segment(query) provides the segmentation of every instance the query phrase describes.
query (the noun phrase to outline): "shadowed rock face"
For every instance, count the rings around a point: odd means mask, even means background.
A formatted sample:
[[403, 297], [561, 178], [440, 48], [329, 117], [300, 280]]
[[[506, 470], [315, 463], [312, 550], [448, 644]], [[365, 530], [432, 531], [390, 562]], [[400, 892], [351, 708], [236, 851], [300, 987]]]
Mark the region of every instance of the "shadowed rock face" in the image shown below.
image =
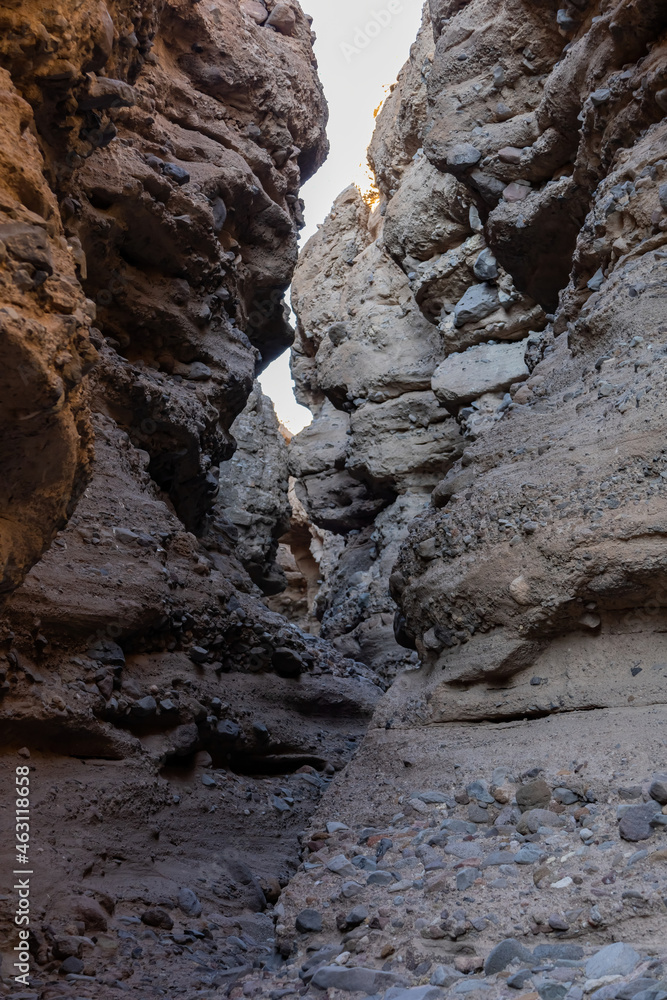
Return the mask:
[[[296, 863], [297, 835], [335, 770], [344, 767], [381, 693], [367, 668], [268, 609], [261, 596], [285, 586], [274, 560], [278, 537], [289, 525], [287, 456], [272, 409], [253, 387], [256, 373], [293, 339], [282, 297], [296, 264], [298, 231], [303, 222], [299, 188], [326, 157], [326, 106], [316, 72], [309, 21], [297, 3], [215, 2], [95, 3], [10, 3], [0, 11], [0, 445], [0, 590], [6, 601], [0, 621], [0, 768], [8, 781], [19, 759], [31, 760], [45, 874], [35, 926], [35, 953], [44, 974], [57, 978], [60, 964], [82, 950], [55, 943], [59, 935], [90, 930], [88, 917], [77, 924], [71, 894], [108, 914], [90, 918], [99, 931], [112, 914], [177, 906], [182, 889], [205, 877], [187, 919], [198, 919], [203, 904], [223, 921], [248, 908], [255, 914], [276, 898]], [[157, 972], [148, 954], [142, 963], [98, 953], [96, 961], [116, 979]], [[260, 952], [273, 923], [260, 913], [254, 928], [244, 925]], [[6, 907], [0, 918], [2, 942], [13, 940]], [[244, 535], [237, 500], [256, 518]], [[242, 963], [240, 944], [227, 950], [228, 966]], [[188, 861], [176, 862], [176, 845], [188, 840]], [[163, 863], [165, 876], [135, 877]], [[58, 787], [58, 804], [48, 802], [47, 789]], [[135, 875], [117, 857], [121, 844]], [[252, 504], [233, 493], [247, 486]], [[238, 417], [239, 455], [231, 428]], [[14, 757], [25, 746], [33, 757]]]

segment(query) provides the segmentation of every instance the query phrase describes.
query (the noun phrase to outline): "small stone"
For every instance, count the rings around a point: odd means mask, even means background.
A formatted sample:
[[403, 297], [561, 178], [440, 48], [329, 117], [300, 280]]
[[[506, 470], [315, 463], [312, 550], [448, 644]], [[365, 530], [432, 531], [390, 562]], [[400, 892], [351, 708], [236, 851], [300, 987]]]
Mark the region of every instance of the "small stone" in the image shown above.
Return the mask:
[[503, 941], [494, 947], [484, 963], [484, 972], [488, 977], [502, 971], [515, 960], [527, 963], [532, 963], [533, 956], [531, 952], [522, 944], [518, 940], [511, 938]]
[[204, 787], [212, 788], [217, 787], [217, 783], [215, 779], [211, 774], [206, 773], [201, 776], [201, 782]]
[[341, 914], [336, 919], [337, 926], [340, 931], [349, 931], [359, 926], [368, 918], [369, 912], [365, 906], [356, 906], [345, 915]]
[[380, 870], [370, 873], [366, 881], [366, 885], [374, 885], [387, 886], [392, 885], [395, 881], [394, 877], [390, 872]]
[[484, 282], [491, 281], [497, 278], [499, 273], [497, 262], [495, 257], [489, 248], [485, 248], [478, 256], [473, 267], [473, 273], [479, 280]]
[[562, 804], [567, 805], [571, 805], [579, 801], [579, 797], [577, 793], [566, 787], [557, 787], [553, 793], [553, 798]]
[[511, 203], [519, 202], [525, 200], [531, 192], [530, 186], [518, 183], [519, 182], [513, 182], [503, 189], [503, 196], [505, 200]]
[[187, 916], [195, 918], [200, 916], [203, 908], [201, 902], [193, 891], [185, 886], [179, 889], [177, 900], [177, 904], [180, 910]]
[[190, 175], [188, 171], [176, 164], [165, 162], [162, 165], [162, 173], [176, 182], [180, 186], [187, 184], [190, 180]]
[[326, 827], [327, 833], [332, 834], [343, 831], [347, 831], [349, 828], [346, 824], [335, 821], [327, 822]]
[[464, 171], [468, 168], [476, 165], [482, 157], [481, 151], [473, 145], [464, 143], [455, 145], [449, 150], [446, 159], [447, 166], [455, 173]]
[[348, 881], [343, 884], [341, 891], [344, 897], [347, 898], [352, 898], [362, 892], [364, 887], [358, 883], [353, 881]]
[[535, 809], [546, 809], [551, 801], [551, 789], [545, 781], [540, 779], [521, 786], [518, 790], [516, 796], [517, 803], [522, 812], [526, 812]]
[[650, 804], [639, 806], [631, 806], [626, 809], [620, 821], [619, 828], [620, 835], [625, 841], [635, 842], [649, 839], [653, 833], [653, 829], [650, 824], [651, 819], [655, 816], [656, 811], [654, 806]]
[[532, 974], [530, 969], [523, 969], [510, 976], [507, 980], [507, 985], [511, 988], [519, 990], [524, 988], [529, 982], [530, 984]]
[[312, 980], [313, 985], [320, 990], [339, 989], [348, 992], [360, 992], [368, 995], [386, 990], [393, 986], [402, 985], [408, 985], [400, 977], [392, 973], [361, 967], [347, 968], [335, 965], [331, 966], [325, 966], [317, 970]]
[[631, 974], [641, 959], [639, 955], [630, 945], [619, 942], [607, 946], [589, 959], [585, 967], [586, 976], [590, 980], [614, 975], [627, 976]]
[[599, 88], [590, 94], [590, 99], [594, 106], [599, 106], [609, 101], [612, 92], [607, 88]]
[[519, 865], [529, 865], [537, 863], [542, 856], [543, 852], [539, 846], [534, 844], [524, 844], [514, 856], [513, 861]]
[[604, 274], [602, 269], [600, 266], [591, 279], [587, 282], [587, 286], [589, 290], [596, 292], [600, 289], [604, 281]]
[[567, 920], [566, 920], [558, 914], [551, 914], [548, 919], [548, 923], [551, 928], [556, 931], [561, 931], [565, 932], [569, 930], [570, 926]]
[[568, 991], [568, 986], [560, 982], [547, 979], [537, 985], [537, 991], [541, 1000], [563, 1000]]
[[197, 646], [195, 645], [190, 648], [189, 652], [189, 656], [192, 662], [199, 663], [205, 662], [209, 655], [209, 651], [203, 647]]
[[474, 883], [476, 879], [480, 877], [481, 873], [478, 868], [464, 868], [457, 873], [456, 878], [456, 887], [458, 891], [464, 891], [470, 888]]
[[170, 915], [162, 909], [158, 908], [150, 908], [143, 913], [140, 921], [150, 927], [155, 927], [166, 930], [173, 930], [174, 923]]
[[297, 916], [295, 922], [296, 929], [300, 933], [321, 933], [323, 929], [323, 922], [321, 913], [314, 909], [307, 908], [301, 911]]
[[476, 824], [485, 824], [490, 823], [492, 818], [487, 809], [483, 808], [478, 802], [471, 802], [468, 808], [468, 817], [470, 821]]
[[342, 854], [336, 856], [327, 863], [327, 869], [335, 874], [348, 878], [353, 878], [357, 873], [356, 869], [346, 857]]
[[496, 288], [486, 283], [471, 285], [455, 306], [455, 326], [460, 327], [470, 322], [477, 322], [487, 317], [499, 307], [498, 292]]
[[31, 754], [27, 747], [23, 747], [17, 751], [17, 755], [24, 759], [30, 759]]
[[59, 972], [65, 975], [73, 974], [74, 975], [82, 975], [84, 968], [84, 962], [76, 956], [68, 956], [63, 962], [60, 967]]
[[293, 34], [296, 27], [296, 16], [291, 6], [284, 2], [278, 2], [273, 9], [266, 22], [266, 24], [276, 29], [282, 34], [289, 36]]
[[193, 362], [189, 368], [189, 372], [186, 377], [189, 381], [202, 382], [209, 380], [212, 376], [212, 371], [207, 365], [201, 362]]
[[516, 165], [520, 163], [523, 153], [523, 149], [509, 146], [501, 148], [498, 152], [498, 156], [501, 161], [509, 164]]
[[139, 717], [144, 718], [151, 716], [157, 711], [157, 703], [155, 698], [149, 695], [136, 701], [131, 707], [132, 714]]
[[522, 815], [517, 825], [517, 831], [524, 835], [537, 833], [540, 827], [562, 828], [565, 824], [563, 816], [544, 809], [532, 809]]
[[661, 776], [660, 778], [656, 778], [651, 784], [649, 791], [650, 797], [662, 805], [667, 805], [667, 777]]

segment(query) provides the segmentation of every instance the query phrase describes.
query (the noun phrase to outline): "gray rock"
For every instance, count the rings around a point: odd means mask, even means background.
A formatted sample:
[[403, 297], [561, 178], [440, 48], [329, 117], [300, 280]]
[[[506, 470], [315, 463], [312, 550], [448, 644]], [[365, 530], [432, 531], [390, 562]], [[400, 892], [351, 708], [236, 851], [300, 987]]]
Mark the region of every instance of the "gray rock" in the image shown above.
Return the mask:
[[362, 967], [352, 968], [347, 968], [340, 966], [326, 966], [319, 969], [312, 978], [312, 984], [322, 990], [333, 988], [343, 990], [347, 992], [359, 992], [369, 995], [382, 990], [386, 990], [394, 986], [407, 986], [405, 980], [395, 974]]
[[195, 918], [200, 916], [203, 908], [201, 902], [193, 891], [185, 886], [179, 889], [177, 900], [177, 904], [180, 910], [186, 915]]
[[432, 388], [439, 401], [452, 411], [488, 393], [506, 390], [515, 382], [519, 382], [528, 378], [530, 373], [525, 361], [525, 342], [482, 344], [473, 347], [462, 353], [451, 353], [436, 369], [432, 378]]
[[528, 865], [538, 862], [543, 852], [539, 846], [534, 844], [524, 844], [514, 856], [514, 863], [521, 865]]
[[446, 161], [448, 167], [453, 168], [452, 172], [462, 172], [468, 168], [476, 165], [481, 159], [482, 155], [480, 150], [470, 144], [462, 143], [453, 146], [447, 154]]
[[489, 954], [484, 964], [484, 971], [487, 976], [493, 975], [506, 969], [512, 962], [516, 960], [527, 963], [532, 963], [533, 956], [529, 949], [528, 949], [516, 939], [510, 938], [499, 943]]
[[414, 797], [419, 799], [427, 804], [446, 804], [451, 797], [437, 791], [430, 790], [425, 792], [416, 794]]
[[650, 822], [656, 814], [655, 803], [649, 803], [639, 806], [631, 806], [626, 809], [620, 821], [619, 828], [620, 836], [631, 843], [649, 839], [653, 834], [653, 829]]
[[662, 183], [659, 188], [659, 199], [661, 207], [667, 212], [667, 183]]
[[341, 891], [344, 897], [347, 898], [352, 898], [363, 891], [363, 885], [353, 881], [348, 881], [343, 884]]
[[507, 980], [507, 984], [510, 988], [519, 990], [524, 988], [531, 980], [532, 974], [530, 969], [523, 969], [510, 976]]
[[384, 1000], [439, 1000], [444, 996], [443, 991], [432, 985], [426, 985], [408, 988], [394, 987], [390, 989], [385, 993]]
[[155, 713], [157, 709], [157, 703], [154, 697], [150, 696], [147, 696], [135, 702], [131, 707], [132, 714], [141, 718], [145, 718]]
[[488, 787], [485, 782], [480, 781], [476, 781], [465, 787], [469, 797], [476, 799], [479, 803], [494, 804], [495, 801], [493, 797], [490, 793]]
[[556, 981], [547, 979], [537, 985], [537, 991], [542, 1000], [563, 1000], [568, 991], [568, 987], [563, 983]]
[[331, 821], [326, 823], [326, 829], [329, 834], [333, 834], [337, 832], [346, 831], [350, 828], [346, 824], [336, 821]]
[[473, 824], [457, 819], [449, 819], [442, 822], [440, 829], [454, 834], [458, 833], [469, 834], [475, 833], [476, 829]]
[[587, 286], [591, 291], [596, 292], [600, 289], [604, 281], [604, 274], [602, 268], [598, 268], [598, 269], [590, 280], [588, 281]]
[[485, 248], [479, 255], [473, 267], [473, 273], [478, 280], [486, 282], [496, 279], [499, 273], [496, 259], [492, 252], [489, 248]]
[[480, 979], [465, 979], [458, 982], [452, 989], [452, 994], [461, 995], [491, 989], [491, 985]]
[[656, 980], [640, 977], [622, 986], [616, 993], [617, 1000], [633, 1000], [633, 998], [644, 991], [658, 988]]
[[212, 376], [212, 371], [207, 365], [201, 362], [194, 362], [190, 365], [188, 375], [185, 377], [190, 381], [194, 381], [201, 382], [209, 380]]
[[360, 905], [355, 907], [345, 915], [338, 918], [337, 923], [340, 930], [349, 931], [361, 925], [369, 917], [369, 910], [364, 906]]
[[615, 975], [626, 976], [631, 974], [641, 959], [639, 955], [630, 945], [619, 942], [604, 948], [588, 960], [585, 967], [587, 979], [598, 979], [608, 975]]
[[481, 874], [478, 868], [464, 868], [459, 871], [456, 876], [456, 888], [460, 891], [464, 891], [470, 888]]
[[372, 885], [389, 886], [395, 882], [394, 876], [389, 871], [378, 870], [370, 873], [366, 881], [366, 885]]
[[518, 832], [525, 835], [536, 833], [540, 827], [562, 828], [565, 824], [564, 818], [560, 815], [544, 809], [533, 809], [524, 813], [517, 825]]
[[544, 780], [540, 779], [528, 783], [520, 787], [517, 791], [516, 797], [517, 803], [522, 812], [526, 812], [535, 809], [546, 809], [550, 803], [551, 797], [551, 790], [548, 784]]
[[330, 944], [323, 947], [310, 955], [301, 967], [300, 977], [305, 981], [309, 981], [317, 968], [330, 962], [340, 954], [344, 949], [343, 944]]
[[490, 853], [484, 863], [484, 867], [498, 866], [502, 865], [511, 864], [515, 861], [515, 856], [512, 852], [505, 850], [501, 850]]
[[475, 801], [472, 801], [468, 807], [468, 817], [470, 821], [476, 824], [485, 824], [490, 823], [492, 818], [487, 809], [482, 807], [482, 805]]
[[460, 327], [470, 322], [477, 322], [487, 317], [499, 307], [498, 289], [486, 283], [471, 285], [455, 306], [455, 326]]
[[68, 956], [63, 962], [60, 967], [60, 972], [65, 975], [69, 974], [78, 975], [82, 974], [84, 969], [84, 962], [76, 956]]
[[576, 792], [566, 787], [559, 787], [554, 790], [553, 795], [554, 799], [564, 805], [570, 805], [579, 801], [579, 797]]
[[348, 878], [353, 878], [356, 874], [357, 870], [345, 856], [341, 854], [333, 858], [327, 865], [327, 869], [335, 874]]
[[590, 99], [594, 106], [599, 106], [609, 101], [612, 92], [607, 88], [599, 88], [590, 94]]
[[482, 853], [481, 846], [477, 843], [466, 841], [454, 841], [446, 845], [445, 850], [445, 854], [454, 856], [462, 860], [472, 858], [481, 857]]
[[301, 911], [297, 916], [295, 920], [295, 924], [296, 928], [299, 933], [320, 933], [323, 929], [323, 924], [322, 915], [317, 910], [308, 908]]
[[165, 162], [162, 166], [162, 173], [176, 182], [180, 187], [190, 181], [190, 175], [188, 171], [176, 164]]
[[653, 781], [648, 792], [653, 799], [662, 805], [667, 805], [667, 777], [663, 776], [660, 776]]
[[535, 959], [541, 961], [546, 959], [553, 960], [581, 961], [584, 956], [584, 949], [578, 945], [562, 943], [564, 944], [542, 944], [535, 947], [533, 954]]
[[431, 976], [431, 985], [447, 988], [450, 985], [460, 979], [462, 974], [457, 971], [453, 966], [438, 965]]

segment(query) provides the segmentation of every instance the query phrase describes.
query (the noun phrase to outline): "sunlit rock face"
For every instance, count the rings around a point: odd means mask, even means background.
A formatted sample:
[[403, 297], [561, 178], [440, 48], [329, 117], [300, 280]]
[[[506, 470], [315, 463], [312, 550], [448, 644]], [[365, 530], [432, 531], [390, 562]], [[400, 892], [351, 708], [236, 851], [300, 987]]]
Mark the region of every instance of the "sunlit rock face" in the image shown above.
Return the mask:
[[[353, 188], [343, 193], [302, 256], [295, 280], [298, 327], [292, 363], [304, 399], [349, 414], [345, 447], [331, 448], [328, 469], [303, 461], [303, 448], [318, 432], [310, 429], [293, 461], [311, 517], [337, 524], [353, 563], [335, 588], [323, 590], [323, 627], [354, 637], [362, 624], [395, 610], [398, 640], [416, 649], [424, 667], [401, 678], [384, 703], [378, 720], [432, 721], [559, 710], [585, 703], [627, 704], [625, 672], [584, 669], [593, 648], [601, 665], [616, 641], [606, 636], [631, 632], [643, 658], [660, 660], [662, 468], [660, 369], [661, 339], [667, 330], [661, 293], [665, 218], [665, 10], [657, 3], [576, 4], [567, 16], [557, 3], [445, 2], [426, 4], [422, 31], [379, 118], [369, 152], [380, 196], [370, 209]], [[560, 679], [547, 690], [530, 684], [545, 656]], [[634, 699], [650, 703], [656, 696], [657, 675], [644, 671]], [[410, 518], [382, 531], [398, 500], [410, 497]], [[381, 557], [401, 536], [398, 562]], [[328, 426], [331, 410], [323, 407], [314, 424]], [[565, 641], [570, 653], [567, 667], [558, 651]]]

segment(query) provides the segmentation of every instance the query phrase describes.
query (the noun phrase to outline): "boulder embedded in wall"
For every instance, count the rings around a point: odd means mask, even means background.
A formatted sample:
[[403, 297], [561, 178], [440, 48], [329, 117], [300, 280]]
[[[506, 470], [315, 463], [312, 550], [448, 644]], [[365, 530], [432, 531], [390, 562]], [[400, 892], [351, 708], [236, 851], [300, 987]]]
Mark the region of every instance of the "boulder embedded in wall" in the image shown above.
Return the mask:
[[432, 383], [434, 393], [443, 405], [454, 413], [462, 405], [477, 399], [485, 394], [506, 390], [514, 383], [527, 379], [530, 373], [525, 361], [525, 343], [519, 342], [507, 344], [483, 344], [470, 348], [462, 354], [450, 354], [438, 367], [434, 373]]
[[390, 488], [401, 494], [409, 490], [429, 490], [463, 452], [463, 441], [458, 425], [440, 405], [433, 392], [408, 392], [381, 404], [365, 403], [352, 413], [350, 421], [350, 434], [345, 467], [353, 475], [377, 488]]

